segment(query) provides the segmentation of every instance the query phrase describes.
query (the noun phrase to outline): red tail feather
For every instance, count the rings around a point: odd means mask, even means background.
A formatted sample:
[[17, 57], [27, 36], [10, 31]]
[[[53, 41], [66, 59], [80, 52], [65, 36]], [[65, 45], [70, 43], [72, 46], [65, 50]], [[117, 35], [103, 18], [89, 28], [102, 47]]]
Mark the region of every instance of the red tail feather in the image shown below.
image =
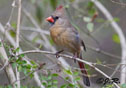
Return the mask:
[[[86, 70], [83, 62], [79, 62], [78, 60], [78, 63], [82, 73], [83, 73], [83, 81], [86, 86], [90, 86], [90, 83], [87, 71]], [[81, 59], [82, 59], [82, 55], [81, 55], [79, 56], [77, 57]]]

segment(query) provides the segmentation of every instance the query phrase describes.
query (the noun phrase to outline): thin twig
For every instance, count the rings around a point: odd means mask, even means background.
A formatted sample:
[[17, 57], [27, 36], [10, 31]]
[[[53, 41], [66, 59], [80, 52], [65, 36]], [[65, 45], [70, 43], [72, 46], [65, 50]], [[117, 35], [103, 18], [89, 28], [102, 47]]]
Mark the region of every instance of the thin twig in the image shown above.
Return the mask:
[[[41, 83], [41, 82], [37, 73], [38, 72], [34, 72], [34, 77], [35, 81], [40, 88], [45, 88]], [[9, 35], [8, 30], [5, 35], [6, 35], [6, 37], [10, 43], [14, 46], [16, 46], [16, 44], [14, 40], [10, 34]], [[0, 22], [0, 30], [3, 34], [5, 31], [5, 30], [2, 24]], [[25, 58], [22, 58], [26, 60], [28, 64], [32, 64]], [[22, 50], [18, 52], [20, 52], [23, 50], [19, 49]], [[16, 79], [15, 78], [15, 80], [16, 80]]]
[[91, 47], [93, 46], [86, 45], [86, 47], [98, 53], [100, 53], [113, 58], [116, 59], [114, 58], [121, 60], [121, 57], [110, 53], [104, 51], [99, 48]]
[[[17, 23], [16, 36], [16, 44], [15, 48], [16, 50], [19, 46], [19, 41], [20, 29], [21, 15], [21, 0], [18, 0], [18, 14]], [[16, 70], [16, 79], [19, 80], [20, 80], [20, 74], [17, 69], [17, 66], [15, 70]], [[20, 88], [20, 81], [17, 81], [17, 88]], [[17, 52], [16, 53], [17, 55]]]
[[[8, 64], [7, 66], [5, 65], [3, 66], [7, 69], [5, 69], [10, 82], [11, 83], [12, 83], [16, 80], [14, 72], [11, 65], [9, 64], [8, 63], [9, 61], [9, 59], [7, 55], [1, 40], [0, 38], [1, 45], [2, 44], [0, 48], [0, 53], [1, 59], [3, 63], [3, 64], [7, 64], [6, 63]], [[11, 85], [14, 87], [12, 88], [16, 88], [16, 84]]]
[[[36, 21], [28, 11], [24, 8], [23, 7], [23, 11], [24, 13], [32, 23], [37, 29], [37, 30], [41, 31], [41, 29], [39, 25], [38, 25]], [[46, 37], [44, 33], [41, 34], [40, 32], [40, 34], [43, 39], [45, 44], [44, 43], [44, 47], [53, 51], [54, 52], [56, 52], [56, 49], [52, 46], [47, 38], [47, 35]], [[69, 69], [70, 67], [68, 63], [62, 58], [60, 58], [57, 60], [61, 63], [60, 66], [61, 66], [65, 69]], [[73, 76], [72, 75], [68, 75], [71, 79], [73, 84], [77, 83], [73, 80]]]
[[43, 29], [40, 31], [39, 29], [35, 30], [37, 29], [33, 27], [23, 27], [25, 26], [21, 27], [21, 32], [23, 29], [23, 31], [27, 30], [25, 31], [31, 31], [41, 33], [47, 35], [51, 34], [48, 32], [50, 31], [46, 31]]
[[[125, 64], [126, 62], [126, 40], [123, 32], [122, 31], [122, 30], [118, 24], [114, 21], [112, 16], [108, 10], [97, 0], [91, 0], [99, 9], [105, 16], [109, 21], [111, 21], [110, 25], [111, 23], [111, 25], [117, 33], [119, 35], [120, 41], [122, 51], [121, 55], [122, 53], [121, 58], [121, 64]], [[124, 66], [121, 66], [121, 75], [120, 78], [121, 76], [120, 82], [121, 80], [121, 84], [126, 83], [126, 69], [124, 69]]]
[[[123, 6], [126, 6], [126, 3], [117, 2], [113, 0], [109, 0], [112, 2]], [[119, 0], [119, 1], [120, 1], [121, 0]]]
[[[95, 66], [92, 62], [89, 62], [78, 58], [74, 58], [75, 59], [78, 61], [82, 62], [88, 65], [93, 68], [98, 72], [107, 78], [111, 81], [112, 81], [111, 78], [112, 77], [110, 77], [102, 71], [96, 67]], [[19, 55], [23, 54], [36, 53], [42, 53], [46, 54], [55, 55], [55, 52], [44, 51], [36, 50], [31, 50], [29, 51], [25, 51], [19, 54]], [[66, 55], [64, 54], [59, 54], [59, 56], [71, 59], [73, 59], [73, 58], [73, 56]], [[116, 83], [112, 83], [118, 88], [120, 88]]]
[[6, 68], [7, 64], [8, 66], [8, 61], [6, 60], [4, 64], [0, 69], [0, 71], [1, 71]]

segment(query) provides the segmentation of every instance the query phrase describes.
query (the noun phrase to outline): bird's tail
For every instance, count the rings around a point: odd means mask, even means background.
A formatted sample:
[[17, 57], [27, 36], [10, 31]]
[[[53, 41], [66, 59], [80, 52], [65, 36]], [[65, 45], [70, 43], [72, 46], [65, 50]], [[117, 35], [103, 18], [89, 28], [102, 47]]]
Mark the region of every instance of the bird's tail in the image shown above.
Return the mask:
[[[86, 86], [90, 86], [90, 82], [87, 71], [86, 72], [85, 66], [83, 62], [78, 61], [78, 63], [82, 73], [83, 73], [83, 82]], [[77, 56], [78, 58], [82, 59], [82, 54], [81, 54]]]

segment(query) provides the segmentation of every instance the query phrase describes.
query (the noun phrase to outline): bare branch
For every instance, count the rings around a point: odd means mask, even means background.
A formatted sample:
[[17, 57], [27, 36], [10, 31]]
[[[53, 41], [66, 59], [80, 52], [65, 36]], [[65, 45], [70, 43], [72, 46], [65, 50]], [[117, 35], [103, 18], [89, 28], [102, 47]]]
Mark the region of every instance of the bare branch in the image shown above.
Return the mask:
[[[3, 45], [3, 43], [1, 47], [0, 45], [0, 56], [2, 61], [4, 65], [5, 66], [2, 66], [6, 68], [6, 72], [8, 76], [10, 83], [12, 83], [16, 80], [14, 72], [10, 64], [8, 64], [9, 60], [8, 62], [8, 58], [5, 50]], [[16, 84], [11, 85], [14, 87], [12, 88], [16, 88]], [[1, 38], [0, 41], [2, 44]]]
[[[34, 78], [37, 84], [40, 88], [45, 88], [41, 83], [40, 79], [39, 81], [39, 77], [37, 73], [38, 72], [34, 72]], [[6, 36], [9, 42], [14, 46], [16, 45], [15, 41], [14, 40], [7, 31], [5, 35]], [[0, 22], [0, 30], [3, 34], [5, 31], [5, 30], [2, 24]], [[27, 60], [28, 59], [22, 58], [26, 60], [29, 65], [31, 63]], [[21, 52], [20, 50], [19, 52]]]
[[[16, 36], [16, 46], [14, 46], [16, 50], [19, 46], [19, 41], [20, 29], [21, 15], [21, 0], [18, 0], [18, 14], [17, 23]], [[19, 80], [20, 80], [20, 74], [17, 69], [17, 66], [15, 70], [16, 70], [16, 79]], [[20, 81], [17, 81], [17, 88], [20, 88]], [[17, 52], [16, 53], [17, 55]]]
[[[126, 6], [126, 3], [121, 2], [117, 2], [113, 0], [109, 0], [112, 2], [123, 6]], [[119, 0], [119, 1], [120, 1], [121, 0]]]
[[104, 51], [99, 48], [91, 47], [93, 46], [86, 45], [86, 47], [98, 53], [100, 53], [107, 56], [111, 57], [115, 59], [115, 58], [120, 60], [121, 58], [122, 57], [109, 53]]
[[[111, 25], [117, 33], [119, 35], [120, 41], [122, 51], [121, 55], [122, 53], [121, 60], [121, 64], [124, 64], [126, 63], [126, 40], [121, 28], [120, 28], [118, 24], [114, 21], [112, 16], [106, 8], [97, 0], [91, 0], [93, 3], [94, 1], [94, 3], [99, 9], [106, 17], [109, 21], [111, 21], [110, 25], [111, 23]], [[121, 84], [126, 83], [126, 67], [125, 69], [123, 65], [121, 67], [121, 77], [120, 75], [121, 79]]]
[[[92, 62], [89, 62], [78, 58], [74, 58], [75, 59], [78, 61], [82, 62], [88, 65], [93, 68], [98, 72], [107, 78], [112, 81], [111, 79], [113, 78], [110, 77], [102, 71], [96, 67], [95, 66]], [[42, 53], [46, 54], [55, 55], [55, 52], [44, 51], [36, 50], [32, 50], [28, 51], [25, 51], [19, 54], [19, 55], [23, 54], [36, 53]], [[63, 54], [59, 54], [59, 56], [71, 59], [73, 59], [73, 58], [73, 56], [71, 56]], [[113, 83], [117, 88], [121, 88], [117, 85], [119, 84]]]
[[[39, 25], [38, 25], [36, 21], [28, 11], [24, 8], [22, 9], [24, 13], [32, 23], [37, 29], [37, 30], [41, 31], [41, 29]], [[45, 35], [45, 34], [41, 32], [40, 34], [42, 37], [44, 41], [45, 45], [44, 43], [44, 47], [53, 51], [54, 52], [56, 52], [56, 49], [52, 46], [51, 46], [49, 41]], [[65, 69], [69, 69], [70, 67], [68, 63], [61, 57], [58, 59], [61, 64], [59, 65], [61, 66]], [[78, 83], [73, 80], [73, 76], [72, 75], [68, 75], [71, 79], [73, 84], [74, 84]], [[41, 34], [41, 33], [42, 33], [43, 34]]]
[[6, 60], [4, 64], [0, 69], [0, 71], [4, 70], [7, 65], [8, 65], [8, 61]]

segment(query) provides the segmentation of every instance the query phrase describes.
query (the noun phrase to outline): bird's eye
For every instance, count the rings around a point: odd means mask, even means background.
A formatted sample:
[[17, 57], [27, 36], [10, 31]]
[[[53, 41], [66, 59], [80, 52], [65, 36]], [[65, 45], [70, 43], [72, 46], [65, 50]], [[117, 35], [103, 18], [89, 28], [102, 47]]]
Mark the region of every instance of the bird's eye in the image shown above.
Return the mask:
[[60, 17], [56, 16], [55, 19], [58, 19]]

